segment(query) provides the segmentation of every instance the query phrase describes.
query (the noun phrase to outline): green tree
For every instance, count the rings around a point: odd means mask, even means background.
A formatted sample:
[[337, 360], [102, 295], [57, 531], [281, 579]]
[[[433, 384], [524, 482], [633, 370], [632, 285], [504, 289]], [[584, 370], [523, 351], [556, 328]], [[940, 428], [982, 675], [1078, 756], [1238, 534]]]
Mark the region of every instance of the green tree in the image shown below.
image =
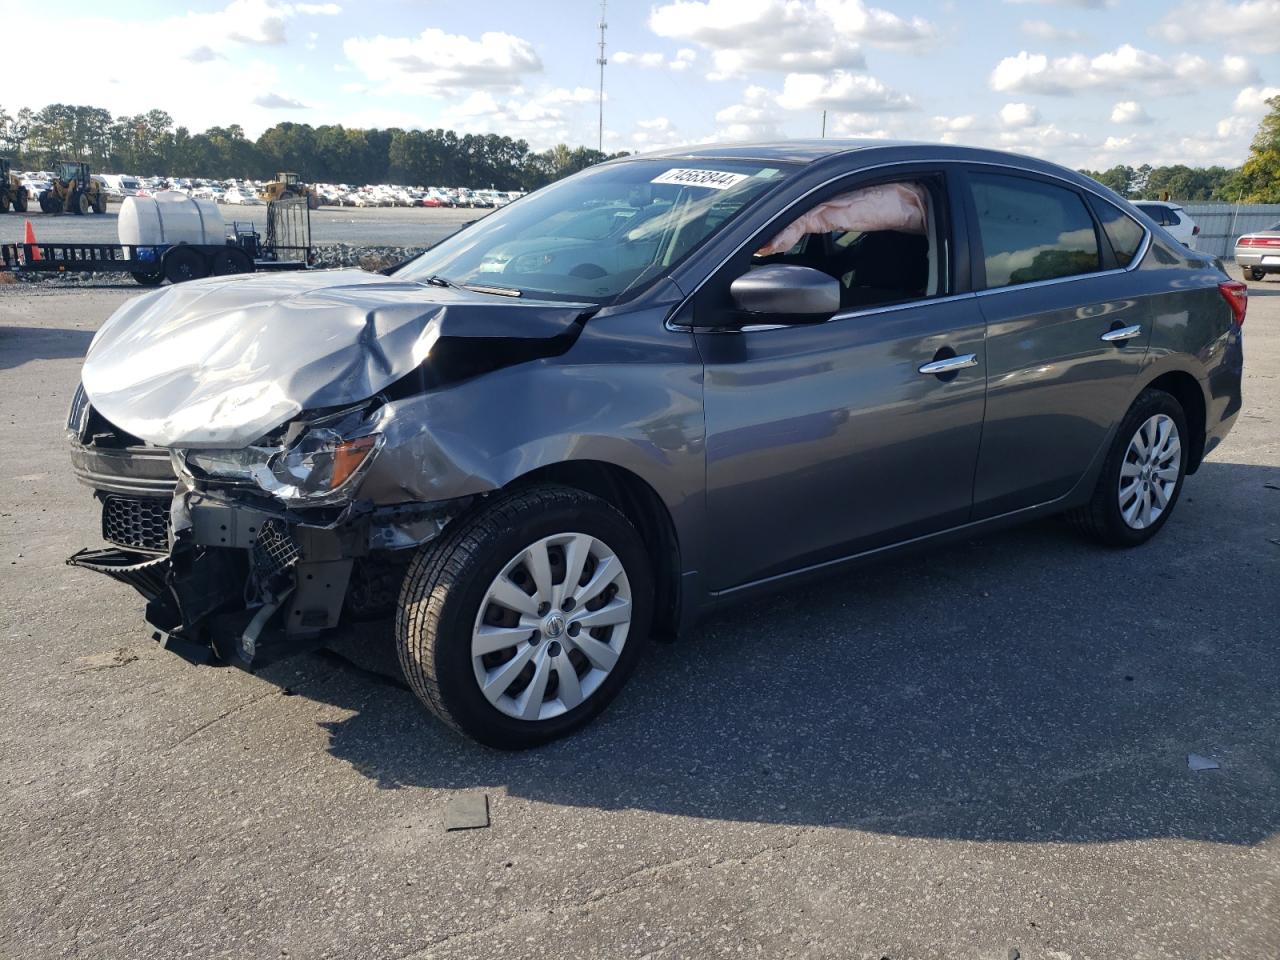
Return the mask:
[[1249, 155], [1237, 176], [1230, 185], [1229, 190], [1246, 203], [1280, 203], [1280, 95], [1267, 100], [1268, 113], [1264, 117], [1252, 142]]

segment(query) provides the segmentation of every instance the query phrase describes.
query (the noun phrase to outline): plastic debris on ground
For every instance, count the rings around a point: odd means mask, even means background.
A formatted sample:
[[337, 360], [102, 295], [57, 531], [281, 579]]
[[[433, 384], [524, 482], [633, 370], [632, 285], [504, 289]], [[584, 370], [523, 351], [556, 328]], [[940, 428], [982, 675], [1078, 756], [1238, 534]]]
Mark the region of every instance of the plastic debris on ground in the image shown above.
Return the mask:
[[446, 831], [486, 828], [490, 825], [487, 794], [479, 793], [468, 793], [451, 797], [446, 807], [445, 826]]

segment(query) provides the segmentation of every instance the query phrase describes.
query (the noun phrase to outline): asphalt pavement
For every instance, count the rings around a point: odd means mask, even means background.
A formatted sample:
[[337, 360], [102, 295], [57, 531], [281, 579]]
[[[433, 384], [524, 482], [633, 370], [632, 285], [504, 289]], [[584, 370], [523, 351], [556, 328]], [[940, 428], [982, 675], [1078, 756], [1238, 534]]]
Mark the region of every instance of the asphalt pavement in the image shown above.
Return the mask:
[[[91, 333], [132, 291], [0, 286], [0, 779], [0, 954], [7, 958], [714, 958], [1259, 958], [1280, 956], [1280, 281], [1250, 284], [1244, 410], [1232, 434], [1187, 484], [1176, 513], [1155, 542], [1134, 551], [1104, 551], [1051, 520], [881, 565], [728, 612], [674, 645], [656, 645], [611, 710], [576, 736], [532, 753], [500, 754], [450, 734], [422, 710], [396, 677], [385, 631], [374, 627], [258, 675], [189, 665], [154, 647], [141, 627], [141, 601], [126, 588], [62, 563], [77, 548], [98, 543], [96, 505], [71, 476], [61, 430]], [[446, 832], [449, 804], [486, 795], [489, 827]], [[1191, 771], [1188, 753], [1216, 760], [1218, 770]]]

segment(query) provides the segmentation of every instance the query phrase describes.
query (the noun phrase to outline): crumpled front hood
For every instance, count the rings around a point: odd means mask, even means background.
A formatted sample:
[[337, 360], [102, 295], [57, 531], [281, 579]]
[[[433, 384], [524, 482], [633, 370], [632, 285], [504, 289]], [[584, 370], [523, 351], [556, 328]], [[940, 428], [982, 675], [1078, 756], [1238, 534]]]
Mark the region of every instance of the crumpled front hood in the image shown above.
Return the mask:
[[430, 360], [438, 340], [546, 340], [573, 334], [586, 306], [508, 298], [410, 282], [354, 270], [216, 278], [169, 287], [127, 302], [101, 327], [86, 356], [82, 376], [88, 401], [110, 422], [149, 443], [165, 447], [243, 447], [306, 409], [337, 406], [367, 399]]

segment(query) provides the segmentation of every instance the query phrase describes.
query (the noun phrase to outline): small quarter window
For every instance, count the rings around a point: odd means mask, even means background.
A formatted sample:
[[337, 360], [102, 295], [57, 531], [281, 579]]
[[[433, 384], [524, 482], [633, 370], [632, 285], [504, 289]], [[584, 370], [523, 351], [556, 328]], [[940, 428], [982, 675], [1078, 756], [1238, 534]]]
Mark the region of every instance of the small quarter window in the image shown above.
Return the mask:
[[970, 173], [969, 180], [982, 242], [987, 288], [994, 288], [1090, 273], [1100, 269], [1100, 253], [1093, 220], [1082, 198], [1073, 191], [1031, 179], [999, 175]]
[[1118, 265], [1122, 267], [1127, 266], [1133, 261], [1141, 244], [1144, 234], [1143, 227], [1121, 210], [1105, 200], [1096, 197], [1093, 201], [1095, 212], [1101, 222], [1115, 255]]

